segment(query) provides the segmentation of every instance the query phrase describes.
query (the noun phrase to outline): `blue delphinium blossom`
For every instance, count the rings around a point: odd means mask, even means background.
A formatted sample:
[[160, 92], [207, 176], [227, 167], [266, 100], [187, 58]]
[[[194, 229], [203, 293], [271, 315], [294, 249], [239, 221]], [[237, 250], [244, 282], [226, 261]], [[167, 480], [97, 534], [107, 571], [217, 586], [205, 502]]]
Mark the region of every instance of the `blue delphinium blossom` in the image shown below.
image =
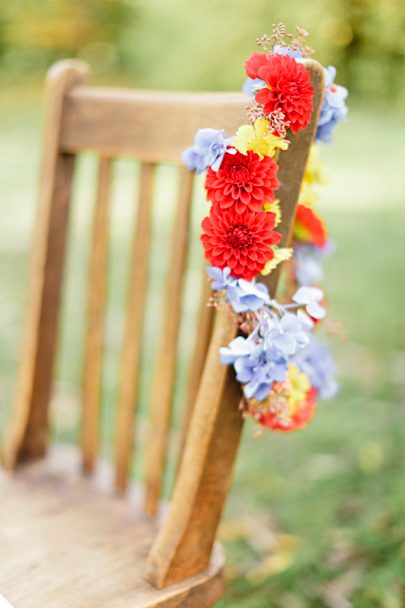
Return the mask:
[[244, 357], [249, 357], [253, 352], [255, 348], [255, 342], [250, 337], [250, 336], [246, 338], [241, 336], [234, 338], [227, 347], [220, 348], [220, 355], [221, 363], [225, 365], [234, 364], [239, 358]]
[[248, 77], [245, 81], [244, 85], [243, 85], [242, 89], [245, 94], [250, 97], [254, 97], [257, 91], [258, 91], [266, 87], [266, 84], [262, 79], [258, 78], [253, 79]]
[[296, 361], [299, 368], [308, 375], [311, 384], [317, 391], [319, 397], [326, 399], [333, 398], [339, 390], [339, 386], [335, 378], [336, 372], [336, 368], [335, 363], [331, 355], [328, 347], [324, 344], [312, 339], [308, 347], [298, 354]]
[[209, 277], [212, 281], [211, 286], [213, 290], [220, 291], [227, 289], [228, 285], [230, 285], [234, 279], [230, 275], [231, 269], [228, 267], [221, 269], [217, 267], [212, 266], [205, 269]]
[[256, 337], [251, 335], [246, 338], [240, 336], [234, 339], [228, 346], [220, 349], [220, 356], [222, 364], [233, 364], [236, 374], [237, 380], [243, 384], [243, 389], [246, 399], [255, 398], [260, 401], [267, 397], [271, 389], [271, 386], [274, 381], [285, 381], [288, 364], [288, 360], [284, 357], [274, 348], [266, 348], [265, 342], [261, 341], [256, 341]]
[[296, 276], [299, 286], [310, 286], [321, 283], [324, 275], [323, 270], [323, 260], [334, 250], [334, 245], [330, 240], [321, 248], [310, 243], [304, 243], [298, 242], [294, 243], [294, 250], [293, 255], [296, 266]]
[[280, 45], [275, 45], [274, 49], [273, 50], [274, 53], [280, 55], [287, 55], [293, 58], [298, 59], [302, 58], [302, 52], [298, 49], [295, 50], [289, 47], [285, 47]]
[[267, 288], [264, 284], [237, 278], [234, 285], [227, 288], [227, 298], [235, 313], [239, 313], [251, 311], [255, 311], [263, 307], [264, 303], [269, 303], [270, 300]]
[[297, 292], [293, 295], [292, 300], [297, 303], [305, 306], [307, 312], [312, 318], [317, 319], [321, 319], [325, 317], [326, 313], [325, 309], [320, 304], [324, 296], [323, 292], [320, 288], [303, 286], [296, 291]]
[[281, 382], [285, 381], [287, 371], [289, 363], [299, 350], [305, 347], [309, 343], [308, 327], [297, 315], [289, 312], [283, 313], [281, 317], [269, 311], [267, 314], [262, 314], [262, 318], [254, 331], [246, 338], [240, 336], [235, 339], [226, 347], [220, 349], [220, 356], [222, 364], [233, 364], [237, 380], [242, 383], [245, 397], [249, 399], [254, 398], [260, 401], [266, 398], [271, 390], [273, 382]]
[[336, 69], [332, 66], [324, 68], [325, 74], [325, 93], [323, 103], [320, 114], [317, 127], [316, 139], [325, 143], [331, 143], [332, 139], [332, 133], [337, 124], [346, 118], [348, 111], [345, 101], [348, 94], [347, 88], [333, 83], [336, 75]]
[[240, 359], [234, 364], [237, 380], [243, 384], [244, 395], [248, 399], [254, 398], [261, 401], [269, 395], [273, 382], [282, 382], [285, 380], [288, 367], [288, 361], [284, 358], [279, 356], [275, 356], [275, 351], [261, 349], [263, 345], [259, 343], [256, 354], [246, 359]]
[[297, 358], [299, 351], [306, 348], [310, 340], [309, 334], [312, 324], [305, 314], [300, 315], [285, 311], [280, 307], [278, 315], [267, 308], [260, 311], [258, 324], [252, 333], [246, 337], [238, 336], [227, 346], [220, 349], [221, 362], [226, 365], [233, 364], [237, 379], [243, 386], [244, 395], [248, 399], [254, 398], [261, 401], [269, 395], [273, 382], [281, 382], [285, 381], [289, 363]]
[[267, 348], [275, 349], [281, 356], [290, 357], [295, 354], [298, 350], [308, 344], [309, 340], [307, 329], [302, 321], [295, 313], [287, 312], [280, 318], [274, 315], [267, 320], [267, 326], [265, 330], [264, 339]]
[[[243, 386], [244, 395], [248, 399], [264, 400], [270, 393], [273, 382], [281, 382], [285, 381], [289, 364], [294, 361], [305, 371], [309, 368], [317, 383], [316, 387], [322, 395], [332, 391], [333, 385], [328, 380], [327, 363], [323, 368], [316, 363], [317, 351], [306, 358], [304, 354], [310, 345], [310, 332], [314, 325], [309, 315], [319, 319], [324, 312], [319, 303], [323, 296], [322, 290], [316, 288], [300, 287], [293, 297], [296, 304], [282, 306], [270, 298], [267, 288], [261, 284], [232, 277], [229, 268], [221, 269], [214, 267], [208, 267], [207, 272], [212, 281], [212, 288], [226, 293], [226, 301], [231, 304], [235, 312], [256, 311], [257, 325], [247, 337], [239, 336], [232, 340], [228, 346], [220, 348], [220, 358], [223, 365], [233, 365], [237, 379]], [[307, 313], [302, 310], [301, 306], [306, 306]], [[298, 305], [296, 312], [289, 311]]]
[[226, 290], [226, 301], [230, 303], [234, 312], [239, 313], [258, 310], [265, 304], [271, 302], [267, 288], [264, 284], [253, 281], [248, 281], [244, 279], [236, 279], [230, 275], [230, 268], [226, 268], [222, 270], [216, 267], [207, 267], [207, 274], [212, 280], [212, 289], [219, 291]]
[[205, 171], [210, 167], [215, 171], [219, 169], [226, 151], [231, 154], [236, 154], [236, 150], [228, 147], [232, 144], [233, 137], [228, 136], [224, 130], [218, 130], [210, 128], [204, 128], [198, 130], [195, 136], [194, 145], [184, 151], [182, 155], [183, 162], [189, 169], [194, 171], [198, 174]]

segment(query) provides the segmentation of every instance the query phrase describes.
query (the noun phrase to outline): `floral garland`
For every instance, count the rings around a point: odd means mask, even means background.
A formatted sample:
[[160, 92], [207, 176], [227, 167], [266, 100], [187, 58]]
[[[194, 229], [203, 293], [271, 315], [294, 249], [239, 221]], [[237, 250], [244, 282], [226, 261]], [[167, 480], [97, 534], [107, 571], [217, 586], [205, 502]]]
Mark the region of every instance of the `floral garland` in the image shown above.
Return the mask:
[[[207, 269], [213, 292], [211, 302], [215, 305], [227, 305], [235, 316], [240, 329], [239, 335], [226, 347], [220, 349], [221, 363], [234, 366], [237, 380], [243, 385], [243, 411], [265, 427], [285, 431], [303, 428], [315, 414], [317, 398], [330, 398], [336, 394], [335, 367], [326, 345], [314, 338], [313, 329], [325, 318], [324, 293], [318, 286], [323, 276], [321, 260], [333, 250], [325, 224], [315, 209], [318, 197], [317, 186], [325, 181], [316, 146], [312, 147], [301, 189], [293, 229], [292, 248], [278, 247], [282, 236], [276, 229], [281, 220], [281, 210], [276, 195], [279, 186], [277, 157], [289, 146], [288, 135], [306, 128], [311, 119], [314, 92], [303, 59], [313, 53], [306, 43], [307, 33], [299, 27], [295, 36], [287, 32], [284, 25], [273, 26], [272, 36], [262, 36], [257, 42], [261, 49], [250, 56], [245, 65], [247, 77], [243, 90], [251, 100], [248, 107], [248, 124], [242, 125], [233, 137], [224, 131], [207, 128], [198, 130], [193, 146], [184, 151], [183, 160], [187, 167], [197, 173], [207, 172], [205, 183], [207, 198], [211, 203], [209, 215], [203, 219], [201, 240], [210, 265]], [[329, 66], [325, 71], [326, 89], [317, 127], [316, 140], [330, 143], [333, 128], [347, 116], [346, 88], [334, 84], [335, 69]], [[268, 275], [279, 263], [288, 260], [284, 293], [293, 295], [284, 304], [273, 299], [264, 284], [254, 279], [259, 273]]]

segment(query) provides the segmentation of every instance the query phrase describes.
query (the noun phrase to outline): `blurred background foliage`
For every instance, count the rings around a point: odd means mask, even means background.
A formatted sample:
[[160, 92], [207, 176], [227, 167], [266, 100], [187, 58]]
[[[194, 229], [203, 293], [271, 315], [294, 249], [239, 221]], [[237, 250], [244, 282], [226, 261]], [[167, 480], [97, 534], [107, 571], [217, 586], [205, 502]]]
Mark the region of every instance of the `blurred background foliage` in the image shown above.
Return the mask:
[[15, 0], [0, 4], [0, 74], [7, 79], [32, 78], [43, 72], [54, 60], [64, 57], [78, 56], [90, 62], [96, 75], [115, 73], [130, 74], [135, 85], [158, 88], [195, 89], [220, 89], [239, 88], [241, 79], [240, 65], [252, 50], [256, 35], [270, 31], [273, 20], [283, 21], [292, 29], [297, 23], [311, 32], [310, 40], [321, 63], [337, 65], [340, 81], [350, 87], [351, 94], [366, 99], [398, 101], [405, 98], [405, 2], [401, 0], [313, 0], [298, 3], [281, 0], [173, 0], [169, 2], [154, 0]]

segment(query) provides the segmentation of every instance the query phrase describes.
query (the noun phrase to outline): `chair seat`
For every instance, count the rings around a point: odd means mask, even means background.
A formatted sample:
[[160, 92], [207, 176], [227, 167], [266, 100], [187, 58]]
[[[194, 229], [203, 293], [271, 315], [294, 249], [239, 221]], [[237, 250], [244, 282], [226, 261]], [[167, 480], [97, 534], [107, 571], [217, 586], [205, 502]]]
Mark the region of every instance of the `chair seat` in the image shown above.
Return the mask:
[[0, 471], [0, 606], [2, 596], [15, 608], [142, 608], [161, 607], [204, 608], [213, 605], [223, 594], [223, 558], [221, 548], [217, 545], [214, 550], [210, 567], [204, 572], [158, 591], [143, 579], [146, 555], [156, 533], [158, 522], [142, 513], [140, 506], [140, 489], [130, 490], [128, 498], [116, 497], [111, 491], [111, 472], [103, 465], [94, 477], [85, 477], [81, 474], [79, 454], [74, 448], [54, 448], [46, 459], [21, 467], [14, 475]]

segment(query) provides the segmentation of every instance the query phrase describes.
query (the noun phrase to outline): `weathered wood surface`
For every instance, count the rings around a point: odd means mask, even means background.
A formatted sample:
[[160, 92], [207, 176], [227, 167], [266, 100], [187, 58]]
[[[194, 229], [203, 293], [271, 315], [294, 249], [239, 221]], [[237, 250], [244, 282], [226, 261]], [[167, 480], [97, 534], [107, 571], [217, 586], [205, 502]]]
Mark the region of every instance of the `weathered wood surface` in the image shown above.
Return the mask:
[[[200, 298], [200, 302], [197, 321], [197, 331], [192, 358], [190, 364], [187, 381], [187, 388], [181, 424], [178, 458], [180, 462], [188, 433], [190, 423], [196, 400], [212, 334], [214, 315], [214, 307], [208, 304], [211, 296], [210, 282], [204, 269], [203, 276], [203, 283]], [[206, 266], [206, 261], [203, 265]]]
[[36, 228], [31, 265], [26, 322], [12, 426], [6, 438], [7, 442], [4, 451], [4, 463], [7, 468], [13, 468], [17, 461], [41, 456], [45, 453], [48, 433], [48, 407], [55, 354], [57, 327], [67, 231], [67, 222], [74, 163], [74, 156], [60, 152], [60, 141], [65, 98], [68, 91], [86, 80], [88, 68], [83, 62], [75, 60], [59, 62], [49, 70], [46, 85], [45, 130], [44, 134], [42, 171], [40, 185]]
[[139, 369], [141, 358], [142, 335], [145, 307], [147, 283], [148, 257], [151, 235], [152, 200], [156, 165], [148, 163], [144, 163], [141, 168], [140, 189], [130, 263], [130, 273], [127, 310], [122, 353], [118, 403], [117, 408], [116, 461], [116, 489], [122, 493], [127, 488], [134, 438], [134, 427], [139, 379]]
[[83, 470], [90, 473], [95, 467], [99, 446], [99, 434], [102, 380], [105, 311], [108, 267], [109, 208], [112, 171], [112, 163], [110, 159], [101, 158], [99, 168], [90, 256], [87, 302], [87, 329], [85, 339], [85, 351], [83, 377], [83, 413], [82, 434]]
[[62, 126], [61, 148], [71, 154], [84, 149], [92, 149], [105, 156], [131, 156], [148, 162], [181, 163], [181, 154], [184, 149], [192, 144], [196, 131], [201, 128], [208, 127], [223, 129], [233, 134], [238, 127], [246, 121], [246, 96], [241, 93], [178, 93], [135, 91], [124, 89], [110, 89], [91, 87], [76, 87], [66, 97], [66, 109]]
[[220, 546], [216, 547], [209, 568], [204, 572], [159, 592], [144, 580], [143, 573], [146, 555], [157, 529], [157, 520], [144, 516], [138, 488], [131, 489], [128, 500], [116, 497], [112, 491], [113, 470], [106, 466], [100, 466], [94, 478], [84, 478], [81, 474], [81, 462], [80, 451], [70, 447], [53, 450], [47, 459], [22, 467], [14, 476], [0, 471], [0, 590], [14, 608], [70, 608], [74, 606], [86, 608], [196, 608], [205, 608], [216, 602], [223, 594], [223, 556]]
[[[172, 583], [207, 567], [216, 531], [230, 483], [242, 427], [242, 417], [236, 406], [241, 398], [241, 390], [230, 368], [218, 365], [218, 350], [220, 346], [226, 345], [235, 337], [236, 328], [229, 312], [223, 307], [217, 313], [211, 342], [194, 410], [178, 477], [172, 498], [168, 516], [155, 541], [149, 555], [148, 580], [158, 587]], [[322, 67], [311, 60], [308, 64], [315, 92], [313, 117], [309, 126], [292, 139], [288, 152], [280, 155], [279, 164], [279, 175], [281, 183], [279, 194], [283, 217], [281, 228], [283, 236], [282, 244], [287, 244], [290, 234], [300, 187], [310, 147], [314, 137], [323, 92], [324, 80]], [[266, 281], [272, 294], [276, 293], [279, 273], [272, 273]]]
[[[48, 407], [51, 388], [68, 213], [74, 154], [84, 149], [93, 149], [103, 158], [104, 167], [109, 166], [109, 159], [117, 155], [133, 156], [145, 162], [141, 182], [141, 202], [150, 200], [155, 162], [179, 162], [181, 151], [192, 142], [195, 130], [205, 126], [224, 128], [231, 134], [245, 121], [246, 98], [239, 94], [161, 94], [95, 89], [82, 85], [87, 71], [82, 62], [61, 62], [51, 71], [48, 83], [48, 106], [40, 219], [34, 250], [34, 270], [29, 301], [29, 312], [14, 421], [5, 455], [6, 466], [13, 468], [18, 461], [44, 454], [48, 435]], [[241, 391], [231, 369], [219, 365], [218, 348], [230, 342], [238, 330], [227, 310], [222, 308], [214, 316], [211, 344], [200, 338], [208, 358], [198, 356], [191, 366], [192, 391], [196, 391], [195, 402], [187, 407], [189, 421], [185, 421], [186, 440], [169, 512], [157, 535], [148, 558], [148, 580], [158, 588], [184, 581], [182, 605], [172, 598], [166, 606], [209, 606], [220, 595], [217, 571], [208, 575], [216, 581], [215, 592], [188, 590], [187, 577], [208, 569], [217, 527], [229, 488], [242, 427], [242, 418], [238, 409]], [[192, 181], [191, 175], [182, 168], [182, 183], [177, 211], [178, 239], [173, 241], [171, 268], [175, 270], [167, 284], [163, 333], [152, 399], [151, 428], [147, 457], [146, 510], [152, 514], [157, 509], [164, 470], [169, 429], [182, 284], [184, 272]], [[135, 233], [127, 322], [121, 374], [116, 455], [116, 488], [125, 489], [129, 473], [140, 356], [139, 344], [146, 286], [146, 255], [149, 244], [150, 208], [140, 205]], [[290, 149], [280, 155], [279, 170], [283, 244], [288, 244], [299, 189], [314, 133], [323, 90], [323, 69], [311, 60], [308, 64], [316, 92], [314, 117], [309, 127], [292, 138]], [[97, 452], [97, 405], [94, 396], [99, 389], [101, 359], [100, 332], [104, 310], [97, 308], [97, 329], [91, 341], [97, 353], [95, 371], [87, 420], [91, 438], [86, 444], [86, 468], [93, 469]], [[92, 530], [98, 520], [96, 499], [81, 500], [81, 490], [73, 489], [77, 499], [76, 515], [81, 522], [81, 512], [87, 513], [86, 525]], [[106, 263], [106, 218], [104, 206], [99, 236], [95, 238], [94, 268]], [[122, 544], [123, 555], [135, 554], [136, 543], [127, 517], [128, 529], [107, 541], [116, 548]], [[277, 270], [264, 280], [275, 295], [279, 274]], [[101, 275], [97, 269], [92, 275], [98, 277], [92, 294], [104, 292]], [[12, 496], [13, 484], [24, 478], [18, 475], [14, 483], [8, 476], [3, 487]], [[202, 315], [199, 326], [210, 332], [211, 317]], [[100, 564], [101, 588], [108, 588], [107, 577]], [[115, 529], [112, 520], [102, 524], [103, 532]], [[61, 534], [69, 523], [61, 509]], [[59, 537], [55, 531], [55, 538], [73, 548], [68, 537]], [[115, 566], [110, 576], [124, 585]], [[91, 552], [86, 555], [89, 564], [98, 563]], [[31, 533], [28, 511], [26, 515], [27, 539]], [[63, 572], [59, 572], [60, 590], [64, 591]], [[85, 508], [95, 503], [94, 518]], [[118, 554], [116, 564], [125, 564], [127, 559]], [[89, 568], [90, 576], [100, 582], [100, 577]], [[30, 485], [32, 496], [36, 496], [36, 482]], [[125, 601], [108, 606], [127, 606]], [[78, 564], [82, 548], [78, 542]], [[57, 516], [46, 510], [49, 519]], [[66, 578], [72, 585], [77, 578]], [[10, 518], [14, 507], [9, 503]]]
[[159, 504], [165, 467], [170, 429], [174, 385], [176, 368], [178, 336], [180, 325], [182, 297], [189, 237], [189, 228], [193, 182], [193, 175], [187, 168], [181, 168], [180, 173], [180, 185], [169, 259], [169, 272], [166, 278], [166, 288], [164, 298], [163, 318], [161, 323], [159, 348], [155, 367], [150, 406], [150, 425], [146, 457], [146, 484], [145, 507], [146, 512], [152, 515], [156, 513]]

